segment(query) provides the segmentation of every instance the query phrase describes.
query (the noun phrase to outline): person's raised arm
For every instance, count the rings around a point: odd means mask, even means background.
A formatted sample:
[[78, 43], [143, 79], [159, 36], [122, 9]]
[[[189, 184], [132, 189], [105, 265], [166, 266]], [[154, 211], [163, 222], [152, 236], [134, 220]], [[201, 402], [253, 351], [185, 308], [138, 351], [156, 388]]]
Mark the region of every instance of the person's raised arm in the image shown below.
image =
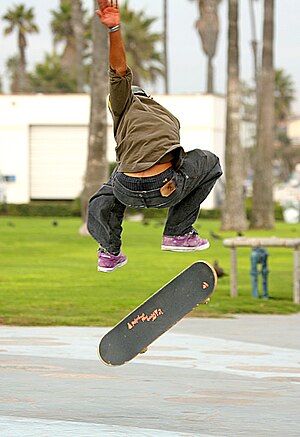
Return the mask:
[[118, 0], [97, 0], [100, 10], [97, 10], [96, 13], [99, 17], [101, 22], [108, 28], [110, 42], [109, 53], [109, 60], [111, 68], [120, 76], [124, 76], [127, 72], [127, 68], [126, 55], [121, 32], [120, 29], [120, 16], [118, 4]]

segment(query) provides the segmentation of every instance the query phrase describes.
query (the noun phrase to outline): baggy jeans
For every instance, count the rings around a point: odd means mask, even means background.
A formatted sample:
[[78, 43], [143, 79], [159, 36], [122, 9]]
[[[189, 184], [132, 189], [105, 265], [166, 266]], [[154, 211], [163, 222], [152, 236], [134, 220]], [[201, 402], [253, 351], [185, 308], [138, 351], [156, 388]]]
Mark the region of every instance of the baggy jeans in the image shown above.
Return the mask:
[[[93, 238], [108, 252], [116, 255], [120, 253], [121, 243], [122, 224], [126, 207], [141, 208], [169, 208], [163, 234], [167, 236], [179, 236], [194, 231], [193, 225], [197, 220], [200, 210], [201, 203], [206, 199], [222, 172], [218, 157], [209, 151], [195, 149], [187, 153], [179, 170], [169, 169], [165, 172], [152, 178], [161, 178], [160, 187], [147, 190], [139, 188], [145, 178], [133, 178], [137, 183], [135, 190], [129, 189], [120, 182], [118, 176], [118, 168], [115, 169], [110, 178], [92, 197], [89, 202], [87, 227]], [[163, 197], [160, 192], [160, 188], [165, 184], [167, 180], [172, 180], [177, 189], [167, 197]]]

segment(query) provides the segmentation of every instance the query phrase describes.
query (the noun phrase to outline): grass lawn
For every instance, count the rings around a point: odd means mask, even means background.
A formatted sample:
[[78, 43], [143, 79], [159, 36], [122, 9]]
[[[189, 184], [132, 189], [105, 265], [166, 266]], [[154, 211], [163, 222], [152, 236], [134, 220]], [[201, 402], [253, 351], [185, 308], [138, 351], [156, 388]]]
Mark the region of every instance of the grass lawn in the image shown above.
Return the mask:
[[[58, 225], [54, 227], [52, 218], [28, 218], [0, 217], [0, 323], [20, 325], [51, 325], [108, 326], [114, 324], [164, 284], [197, 259], [204, 259], [212, 263], [217, 260], [228, 274], [230, 269], [230, 250], [222, 246], [222, 240], [210, 238], [211, 249], [198, 253], [183, 253], [161, 252], [160, 247], [163, 225], [154, 219], [148, 225], [125, 221], [123, 250], [129, 258], [128, 264], [112, 273], [98, 273], [96, 269], [97, 263], [97, 245], [91, 237], [79, 237], [78, 232], [80, 219], [57, 219]], [[300, 311], [300, 306], [293, 304], [293, 249], [267, 248], [269, 255], [269, 300], [255, 299], [251, 298], [250, 261], [250, 248], [239, 248], [238, 253], [238, 298], [231, 298], [229, 288], [229, 276], [220, 278], [217, 289], [209, 305], [201, 306], [193, 312], [194, 316], [219, 317], [239, 313], [289, 314]], [[300, 225], [288, 225], [280, 222], [276, 224], [276, 228], [270, 231], [247, 231], [246, 236], [273, 236], [295, 238], [300, 236]], [[223, 238], [235, 237], [235, 232], [219, 232], [219, 221], [199, 220], [197, 227], [202, 237], [210, 237], [210, 232], [218, 233]]]

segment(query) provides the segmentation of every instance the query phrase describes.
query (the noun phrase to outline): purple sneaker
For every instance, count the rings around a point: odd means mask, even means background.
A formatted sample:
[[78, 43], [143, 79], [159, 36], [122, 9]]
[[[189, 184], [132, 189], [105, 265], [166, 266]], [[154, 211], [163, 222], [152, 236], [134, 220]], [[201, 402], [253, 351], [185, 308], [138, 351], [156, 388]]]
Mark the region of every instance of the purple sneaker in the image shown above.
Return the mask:
[[127, 257], [123, 254], [120, 251], [119, 255], [114, 255], [109, 253], [102, 249], [98, 249], [98, 271], [101, 272], [111, 272], [115, 270], [116, 268], [124, 266], [127, 262]]
[[167, 250], [181, 252], [190, 252], [207, 249], [210, 245], [208, 240], [202, 239], [195, 233], [191, 233], [181, 236], [163, 236], [161, 250]]

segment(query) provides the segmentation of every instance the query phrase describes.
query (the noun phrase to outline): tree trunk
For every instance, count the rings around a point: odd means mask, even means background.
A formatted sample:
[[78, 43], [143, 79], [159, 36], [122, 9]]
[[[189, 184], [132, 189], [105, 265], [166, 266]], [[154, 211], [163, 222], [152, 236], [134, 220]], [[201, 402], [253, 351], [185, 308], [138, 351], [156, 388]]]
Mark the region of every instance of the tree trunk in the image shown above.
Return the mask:
[[213, 94], [214, 90], [214, 84], [213, 86], [214, 81], [214, 77], [213, 62], [212, 63], [213, 58], [212, 57], [208, 57], [207, 77], [207, 93], [209, 94]]
[[65, 47], [62, 55], [61, 62], [62, 68], [67, 72], [73, 77], [75, 76], [74, 69], [75, 71], [76, 65], [76, 54], [77, 50], [76, 49], [76, 44], [75, 37], [76, 36], [73, 35], [69, 36]]
[[260, 93], [258, 112], [258, 135], [254, 167], [253, 198], [253, 206], [251, 216], [251, 227], [259, 229], [269, 229], [274, 227], [273, 195], [272, 158], [273, 156], [274, 110], [274, 78], [273, 55], [274, 23], [274, 0], [265, 0], [264, 5], [263, 53], [262, 56], [262, 64], [260, 76], [260, 88], [263, 92]]
[[250, 19], [251, 29], [251, 37], [252, 35], [251, 45], [253, 53], [254, 74], [254, 80], [256, 81], [257, 77], [258, 67], [257, 50], [258, 48], [257, 39], [256, 24], [254, 6], [254, 1], [256, 0], [249, 0]]
[[200, 17], [196, 23], [196, 27], [199, 33], [202, 43], [203, 52], [204, 51], [208, 58], [207, 85], [207, 93], [214, 93], [213, 76], [212, 72], [213, 70], [212, 61], [215, 56], [219, 32], [218, 6], [221, 0], [199, 0], [198, 3], [199, 7]]
[[18, 76], [19, 79], [18, 90], [19, 93], [25, 93], [27, 89], [26, 66], [26, 57], [25, 52], [27, 44], [26, 41], [25, 35], [19, 30], [18, 37], [18, 44], [20, 56], [20, 62], [19, 66], [20, 70]]
[[[77, 51], [75, 35], [73, 27], [73, 23], [72, 24], [72, 31], [68, 35], [66, 39], [66, 44], [62, 55], [61, 62], [62, 67], [66, 72], [70, 74], [71, 77], [75, 77], [75, 71], [77, 59], [76, 51]], [[64, 4], [68, 4], [70, 6], [72, 15], [71, 18], [73, 22], [73, 9], [74, 8], [72, 0], [60, 0], [61, 8]]]
[[234, 230], [239, 231], [247, 229], [247, 223], [244, 203], [243, 184], [243, 154], [240, 142], [240, 91], [239, 68], [238, 29], [238, 0], [229, 0], [229, 8], [228, 12], [229, 16], [228, 45], [228, 61], [227, 70], [228, 74], [227, 83], [227, 108], [226, 131], [225, 168], [225, 198], [222, 213], [222, 221], [221, 228], [224, 230]]
[[83, 57], [84, 49], [84, 28], [83, 13], [82, 4], [81, 0], [73, 0], [71, 5], [72, 9], [72, 25], [75, 39], [76, 53], [76, 68], [77, 90], [79, 92], [83, 92], [84, 88], [84, 55]]
[[[93, 34], [93, 58], [91, 76], [91, 98], [90, 121], [88, 147], [88, 158], [83, 191], [81, 197], [81, 207], [83, 227], [85, 227], [87, 215], [88, 200], [108, 178], [107, 147], [107, 85], [108, 81], [107, 77], [108, 65], [108, 39], [107, 30], [105, 26], [100, 23], [96, 16], [93, 20], [92, 36]], [[94, 4], [95, 10], [98, 5]]]

